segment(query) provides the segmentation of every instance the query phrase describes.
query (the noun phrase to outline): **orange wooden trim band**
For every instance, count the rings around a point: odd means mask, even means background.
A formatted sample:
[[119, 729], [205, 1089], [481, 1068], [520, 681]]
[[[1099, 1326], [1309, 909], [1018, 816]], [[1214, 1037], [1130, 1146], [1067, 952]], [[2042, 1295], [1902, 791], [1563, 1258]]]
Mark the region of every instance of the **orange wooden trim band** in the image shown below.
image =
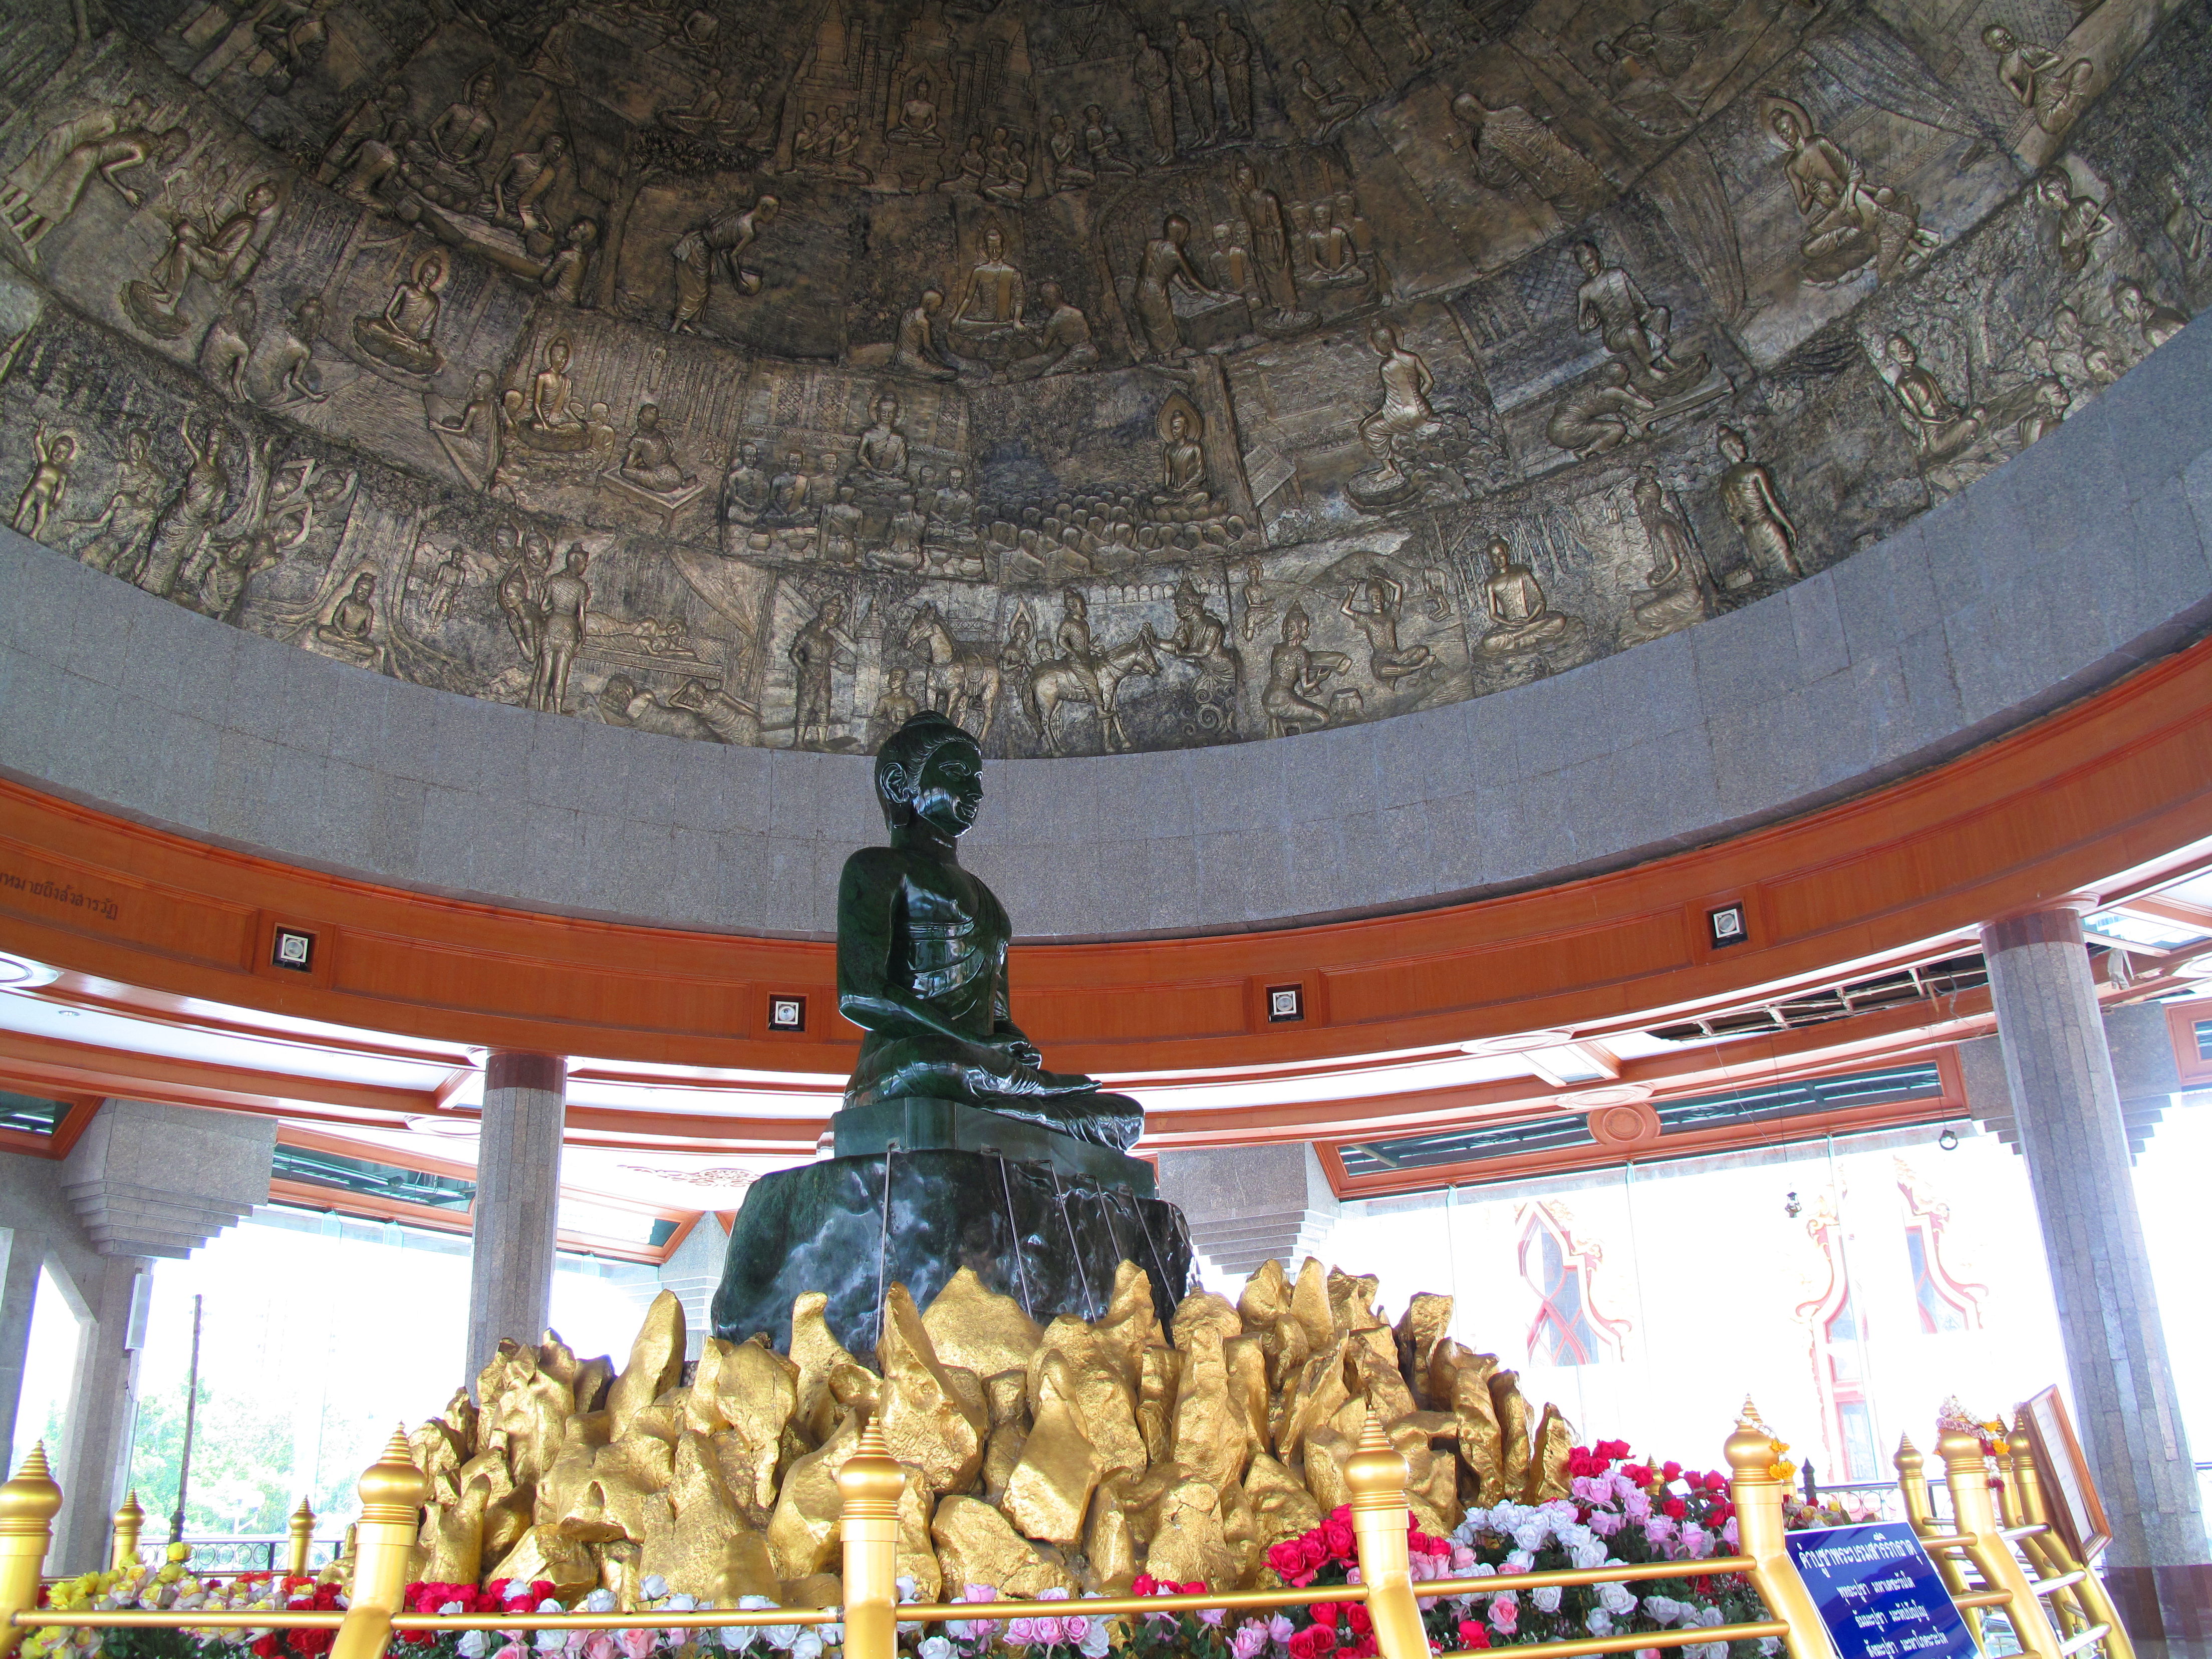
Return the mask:
[[[2088, 699], [1930, 772], [1725, 842], [1562, 885], [1413, 913], [1243, 935], [1017, 947], [1014, 1012], [1060, 1065], [1097, 1072], [1263, 1065], [1453, 1042], [1514, 1031], [1639, 1018], [1971, 932], [1985, 921], [2101, 884], [2212, 835], [2212, 641], [2201, 642]], [[65, 979], [61, 993], [214, 1002], [433, 1041], [615, 1060], [834, 1074], [848, 1069], [858, 1033], [831, 1012], [801, 1036], [769, 1034], [763, 1006], [770, 991], [805, 993], [834, 1010], [832, 945], [654, 930], [469, 903], [295, 868], [135, 824], [10, 784], [0, 784], [0, 868], [53, 879], [113, 902], [63, 909], [31, 896], [40, 882], [0, 885], [0, 945], [106, 984]], [[1292, 980], [1314, 988], [1305, 1020], [1269, 1025], [1249, 987]], [[317, 934], [313, 974], [270, 965], [267, 937], [279, 921]], [[425, 1102], [413, 1092], [301, 1082], [296, 1097], [341, 1106]], [[1751, 939], [1720, 951], [1709, 945], [1705, 911], [1726, 898], [1745, 902]]]

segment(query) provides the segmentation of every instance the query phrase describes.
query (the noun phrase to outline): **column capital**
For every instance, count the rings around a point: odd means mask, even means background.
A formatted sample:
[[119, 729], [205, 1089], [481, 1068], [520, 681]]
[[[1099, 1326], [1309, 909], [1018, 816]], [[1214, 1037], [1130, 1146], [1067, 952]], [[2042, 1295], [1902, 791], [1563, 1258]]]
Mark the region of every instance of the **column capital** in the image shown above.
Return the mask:
[[522, 1088], [552, 1093], [564, 1093], [566, 1057], [527, 1051], [493, 1050], [488, 1054], [485, 1071], [486, 1090]]
[[1979, 932], [1984, 955], [2029, 945], [2044, 944], [2086, 944], [2081, 919], [2098, 906], [2100, 901], [2096, 894], [2075, 893], [2039, 902], [2035, 908], [2012, 912], [1984, 923]]

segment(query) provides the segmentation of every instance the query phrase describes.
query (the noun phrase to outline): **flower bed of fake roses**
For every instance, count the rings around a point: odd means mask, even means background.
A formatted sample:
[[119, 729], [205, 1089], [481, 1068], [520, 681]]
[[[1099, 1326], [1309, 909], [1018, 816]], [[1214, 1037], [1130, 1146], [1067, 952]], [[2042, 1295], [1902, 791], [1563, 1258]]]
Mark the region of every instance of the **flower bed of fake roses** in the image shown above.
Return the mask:
[[[1609, 1441], [1571, 1453], [1569, 1497], [1534, 1505], [1508, 1502], [1470, 1510], [1448, 1540], [1410, 1534], [1410, 1564], [1417, 1590], [1423, 1582], [1495, 1577], [1499, 1588], [1446, 1597], [1419, 1597], [1430, 1643], [1437, 1653], [1723, 1625], [1765, 1619], [1764, 1605], [1745, 1576], [1731, 1573], [1516, 1590], [1511, 1580], [1529, 1572], [1698, 1559], [1734, 1553], [1738, 1532], [1725, 1476], [1632, 1462], [1626, 1442]], [[1228, 1659], [1371, 1659], [1378, 1652], [1367, 1610], [1358, 1602], [1325, 1603], [1237, 1625], [1227, 1638]], [[1348, 1510], [1340, 1510], [1310, 1534], [1273, 1547], [1268, 1561], [1286, 1583], [1302, 1586], [1360, 1582]], [[1728, 1643], [1694, 1643], [1680, 1649], [1689, 1659], [1730, 1659]], [[1777, 1650], [1771, 1641], [1738, 1644], [1737, 1659]]]
[[[1409, 1531], [1410, 1562], [1415, 1583], [1495, 1577], [1498, 1588], [1419, 1600], [1431, 1648], [1440, 1654], [1574, 1638], [1715, 1626], [1765, 1618], [1762, 1601], [1742, 1574], [1695, 1576], [1516, 1590], [1514, 1577], [1537, 1571], [1704, 1558], [1734, 1552], [1738, 1534], [1725, 1476], [1631, 1461], [1626, 1442], [1601, 1442], [1571, 1455], [1571, 1496], [1533, 1506], [1509, 1502], [1473, 1510], [1447, 1540]], [[1042, 1599], [1067, 1601], [1062, 1616], [991, 1620], [983, 1612], [999, 1595], [991, 1586], [970, 1585], [948, 1600], [975, 1605], [978, 1615], [935, 1625], [899, 1624], [899, 1650], [912, 1659], [981, 1659], [994, 1650], [1035, 1659], [1378, 1659], [1368, 1609], [1358, 1601], [1324, 1601], [1256, 1617], [1220, 1609], [1108, 1617], [1085, 1613], [1083, 1600], [1049, 1591]], [[614, 1631], [401, 1632], [393, 1638], [398, 1659], [708, 1659], [718, 1650], [766, 1659], [836, 1659], [843, 1642], [841, 1625], [665, 1628], [651, 1624], [654, 1612], [691, 1612], [707, 1605], [647, 1577], [638, 1626]], [[202, 1581], [175, 1546], [165, 1567], [88, 1575], [50, 1588], [56, 1607], [295, 1612], [343, 1610], [347, 1601], [334, 1585], [259, 1572]], [[96, 1630], [46, 1627], [25, 1642], [27, 1659], [323, 1659], [335, 1638], [332, 1630]], [[1360, 1580], [1350, 1511], [1340, 1508], [1308, 1534], [1271, 1547], [1267, 1563], [1289, 1586], [1357, 1585]], [[407, 1611], [428, 1615], [563, 1612], [550, 1583], [497, 1581], [485, 1587], [419, 1582], [406, 1588]], [[1771, 1641], [1692, 1644], [1680, 1648], [1686, 1659], [1758, 1659], [1778, 1650]], [[1135, 1595], [1202, 1594], [1207, 1587], [1139, 1577]], [[582, 1612], [615, 1612], [615, 1596], [597, 1589], [578, 1605]], [[766, 1598], [745, 1596], [741, 1610], [773, 1607]], [[902, 1599], [913, 1600], [912, 1581], [901, 1580]]]

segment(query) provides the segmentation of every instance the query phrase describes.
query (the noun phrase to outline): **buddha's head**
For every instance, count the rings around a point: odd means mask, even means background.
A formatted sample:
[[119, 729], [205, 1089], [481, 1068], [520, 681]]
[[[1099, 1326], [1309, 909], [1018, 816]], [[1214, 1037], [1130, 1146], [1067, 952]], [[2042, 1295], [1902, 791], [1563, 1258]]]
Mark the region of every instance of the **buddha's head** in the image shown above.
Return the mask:
[[878, 753], [874, 771], [875, 789], [888, 825], [896, 830], [921, 821], [948, 838], [957, 838], [975, 823], [982, 799], [981, 755], [974, 738], [941, 713], [926, 709], [909, 719], [886, 739]]

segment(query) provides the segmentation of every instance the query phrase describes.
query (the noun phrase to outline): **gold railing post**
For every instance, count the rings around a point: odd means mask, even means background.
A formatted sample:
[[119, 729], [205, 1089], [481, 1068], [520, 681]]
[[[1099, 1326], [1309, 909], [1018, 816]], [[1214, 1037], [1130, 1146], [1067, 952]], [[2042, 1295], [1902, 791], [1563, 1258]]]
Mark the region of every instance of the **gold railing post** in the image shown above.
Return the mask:
[[356, 1528], [356, 1549], [350, 1605], [331, 1650], [331, 1659], [381, 1659], [391, 1638], [391, 1619], [399, 1611], [420, 1522], [420, 1510], [431, 1493], [431, 1484], [414, 1464], [404, 1428], [395, 1431], [379, 1461], [364, 1471], [357, 1487], [363, 1506]]
[[2002, 1532], [1990, 1489], [1990, 1467], [1978, 1432], [1969, 1429], [1944, 1429], [1938, 1443], [1950, 1490], [1959, 1537], [1988, 1588], [2008, 1592], [2012, 1599], [2006, 1611], [2021, 1648], [2033, 1659], [2060, 1659], [2055, 1631], [2027, 1575]]
[[52, 1521], [62, 1504], [62, 1493], [51, 1476], [42, 1443], [36, 1444], [13, 1478], [0, 1486], [0, 1659], [15, 1654], [27, 1632], [14, 1623], [15, 1615], [37, 1607], [43, 1567], [51, 1543]]
[[1732, 1497], [1739, 1528], [1739, 1552], [1754, 1561], [1751, 1577], [1771, 1616], [1789, 1625], [1786, 1641], [1791, 1659], [1830, 1659], [1830, 1644], [1812, 1596], [1789, 1556], [1784, 1543], [1784, 1499], [1795, 1468], [1781, 1456], [1788, 1448], [1765, 1428], [1752, 1401], [1747, 1397], [1736, 1429], [1726, 1441], [1725, 1453], [1732, 1472]]
[[139, 1550], [144, 1513], [133, 1490], [113, 1516], [113, 1534], [111, 1567], [120, 1571], [139, 1565]]
[[1925, 1471], [1925, 1458], [1907, 1436], [1901, 1436], [1893, 1462], [1899, 1476], [1900, 1493], [1909, 1522], [1923, 1540], [1936, 1528], [1931, 1496]]
[[1409, 1544], [1410, 1511], [1405, 1491], [1409, 1471], [1406, 1459], [1392, 1447], [1370, 1403], [1358, 1449], [1345, 1468], [1362, 1581], [1368, 1591], [1366, 1606], [1382, 1659], [1428, 1659], [1430, 1649], [1411, 1579]]
[[293, 1577], [307, 1576], [313, 1529], [316, 1518], [307, 1499], [303, 1498], [289, 1520], [289, 1534], [288, 1573]]
[[2001, 1526], [2007, 1530], [2016, 1528], [2025, 1524], [2018, 1502], [2008, 1439], [2000, 1438], [1996, 1441], [1993, 1459], [1995, 1468], [1994, 1503]]
[[[1954, 1597], [1966, 1592], [1966, 1576], [1956, 1552], [1940, 1547], [1946, 1535], [1936, 1522], [1930, 1491], [1925, 1471], [1925, 1458], [1907, 1436], [1902, 1436], [1893, 1459], [1908, 1521], [1926, 1547], [1947, 1589]], [[1978, 1641], [1982, 1632], [1981, 1609], [1969, 1608], [1961, 1611]]]
[[890, 1456], [879, 1420], [872, 1414], [862, 1430], [855, 1453], [842, 1464], [836, 1475], [841, 1500], [845, 1659], [894, 1659], [896, 1643], [896, 1559], [899, 1505], [907, 1479], [899, 1464]]
[[[2060, 1574], [2075, 1570], [2085, 1571], [2086, 1577], [2071, 1591], [2089, 1621], [2109, 1626], [2102, 1642], [2106, 1659], [2136, 1659], [2132, 1643], [2098, 1572], [2074, 1559], [2055, 1528], [2027, 1542], [2040, 1547], [2034, 1552]], [[2014, 1480], [2024, 1524], [2049, 1526], [2049, 1515], [2044, 1499], [2024, 1411], [2016, 1419], [2009, 1441]]]

